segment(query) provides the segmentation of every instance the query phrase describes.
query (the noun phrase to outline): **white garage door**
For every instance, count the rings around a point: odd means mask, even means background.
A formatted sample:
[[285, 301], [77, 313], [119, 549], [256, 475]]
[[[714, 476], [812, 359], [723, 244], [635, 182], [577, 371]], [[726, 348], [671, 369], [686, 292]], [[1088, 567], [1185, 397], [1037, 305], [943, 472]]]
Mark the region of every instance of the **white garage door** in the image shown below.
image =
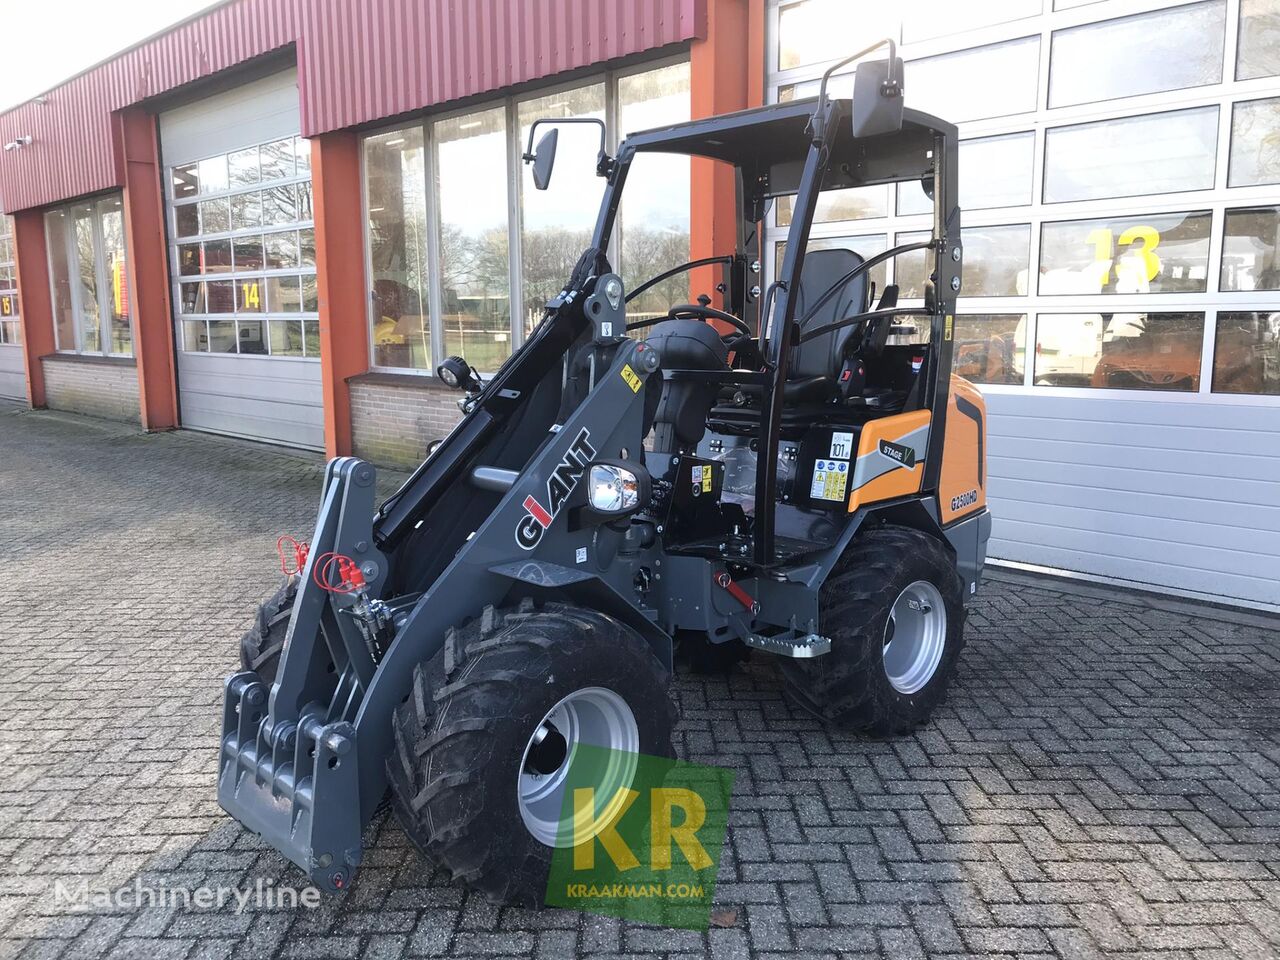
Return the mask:
[[997, 557], [1214, 595], [1223, 599], [1280, 604], [1280, 462], [1275, 439], [1280, 433], [1280, 407], [1266, 404], [1226, 404], [1209, 397], [1153, 396], [1131, 397], [1031, 396], [988, 389], [990, 489], [995, 520], [990, 553]]
[[161, 148], [167, 175], [172, 292], [175, 314], [181, 422], [185, 427], [316, 449], [324, 446], [309, 142], [299, 137], [299, 111], [296, 71], [290, 70], [160, 115]]
[[21, 345], [0, 345], [0, 398], [25, 400], [26, 396], [25, 374], [22, 349]]

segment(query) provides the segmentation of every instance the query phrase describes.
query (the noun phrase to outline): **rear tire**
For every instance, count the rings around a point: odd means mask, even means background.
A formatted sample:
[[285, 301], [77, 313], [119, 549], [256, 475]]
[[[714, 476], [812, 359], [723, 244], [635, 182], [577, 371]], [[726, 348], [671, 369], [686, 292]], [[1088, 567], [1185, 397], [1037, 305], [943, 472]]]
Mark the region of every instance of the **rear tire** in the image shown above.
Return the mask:
[[[659, 756], [673, 756], [671, 737], [676, 713], [668, 689], [669, 676], [639, 635], [602, 613], [557, 603], [536, 611], [528, 601], [518, 610], [487, 608], [479, 619], [449, 632], [442, 650], [415, 668], [410, 696], [393, 717], [395, 747], [386, 764], [394, 807], [405, 832], [427, 860], [495, 902], [537, 907], [544, 901], [562, 795], [553, 790], [575, 741]], [[634, 767], [618, 781], [600, 785], [601, 796], [631, 783]], [[578, 734], [561, 735], [560, 726]]]
[[811, 660], [783, 660], [780, 666], [787, 694], [801, 707], [838, 727], [877, 736], [903, 736], [927, 722], [948, 691], [964, 641], [963, 587], [952, 558], [937, 538], [905, 527], [881, 526], [856, 535], [821, 588], [819, 603], [819, 630], [832, 641], [830, 653]]
[[242, 669], [255, 671], [268, 687], [274, 683], [284, 646], [288, 626], [296, 596], [298, 581], [296, 577], [289, 577], [274, 594], [258, 607], [253, 626], [242, 636], [240, 647]]

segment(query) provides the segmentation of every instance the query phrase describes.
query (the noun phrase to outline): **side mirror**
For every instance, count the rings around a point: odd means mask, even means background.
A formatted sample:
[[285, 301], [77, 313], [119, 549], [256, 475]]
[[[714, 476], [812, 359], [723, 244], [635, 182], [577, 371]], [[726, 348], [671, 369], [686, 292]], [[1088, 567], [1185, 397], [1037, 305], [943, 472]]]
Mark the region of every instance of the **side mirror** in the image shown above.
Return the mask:
[[892, 53], [887, 60], [865, 61], [855, 67], [855, 80], [852, 101], [852, 132], [854, 137], [870, 137], [901, 130], [903, 123], [903, 60]]
[[544, 134], [539, 141], [534, 151], [532, 159], [532, 175], [535, 186], [538, 190], [544, 190], [548, 188], [555, 161], [558, 142], [558, 129], [553, 127]]

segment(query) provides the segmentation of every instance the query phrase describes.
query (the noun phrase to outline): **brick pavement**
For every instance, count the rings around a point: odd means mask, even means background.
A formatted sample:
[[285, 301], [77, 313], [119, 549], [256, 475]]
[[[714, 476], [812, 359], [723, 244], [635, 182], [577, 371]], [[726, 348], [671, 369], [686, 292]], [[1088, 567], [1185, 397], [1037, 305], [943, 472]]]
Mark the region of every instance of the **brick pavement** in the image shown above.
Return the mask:
[[680, 753], [687, 759], [733, 765], [739, 772], [716, 906], [733, 912], [733, 925], [698, 935], [561, 912], [494, 908], [423, 869], [394, 821], [375, 821], [358, 885], [312, 911], [105, 909], [81, 915], [56, 904], [54, 881], [109, 887], [299, 883], [299, 875], [221, 813], [213, 797], [221, 681], [236, 662], [236, 641], [256, 600], [273, 587], [274, 538], [310, 528], [320, 476], [317, 460], [193, 434], [143, 435], [122, 425], [0, 407], [0, 761], [0, 958], [114, 958], [532, 956], [769, 958], [774, 956], [1275, 957], [1280, 951], [1280, 628], [1276, 621], [1173, 604], [1166, 609], [1111, 591], [1065, 592], [1054, 581], [1000, 577], [975, 602], [959, 682], [934, 724], [911, 739], [885, 744], [830, 733], [786, 707], [770, 669], [759, 663], [727, 680], [680, 679]]

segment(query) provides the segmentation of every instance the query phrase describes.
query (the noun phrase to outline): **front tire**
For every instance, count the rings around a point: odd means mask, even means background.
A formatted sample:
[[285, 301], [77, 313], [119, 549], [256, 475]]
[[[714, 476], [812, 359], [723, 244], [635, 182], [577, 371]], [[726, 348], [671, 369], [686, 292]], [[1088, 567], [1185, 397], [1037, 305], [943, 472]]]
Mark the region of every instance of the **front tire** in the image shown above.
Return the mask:
[[298, 577], [288, 577], [275, 593], [258, 607], [252, 627], [241, 637], [240, 654], [242, 669], [256, 672], [268, 688], [274, 683], [282, 656], [289, 622], [296, 597]]
[[781, 665], [785, 689], [794, 702], [837, 727], [887, 738], [907, 734], [927, 722], [944, 697], [954, 676], [964, 640], [963, 586], [952, 557], [937, 538], [905, 527], [881, 526], [857, 534], [820, 589], [819, 630], [832, 641], [830, 653], [812, 660], [784, 660]]
[[429, 861], [494, 902], [533, 907], [542, 905], [554, 847], [572, 840], [560, 823], [565, 778], [576, 743], [606, 748], [619, 762], [606, 764], [596, 795], [608, 798], [633, 781], [636, 753], [669, 757], [675, 713], [668, 689], [669, 676], [637, 633], [599, 612], [556, 603], [537, 611], [528, 602], [518, 610], [487, 608], [481, 618], [450, 632], [441, 651], [415, 669], [411, 694], [394, 716], [395, 748], [386, 765], [397, 815], [411, 841]]

